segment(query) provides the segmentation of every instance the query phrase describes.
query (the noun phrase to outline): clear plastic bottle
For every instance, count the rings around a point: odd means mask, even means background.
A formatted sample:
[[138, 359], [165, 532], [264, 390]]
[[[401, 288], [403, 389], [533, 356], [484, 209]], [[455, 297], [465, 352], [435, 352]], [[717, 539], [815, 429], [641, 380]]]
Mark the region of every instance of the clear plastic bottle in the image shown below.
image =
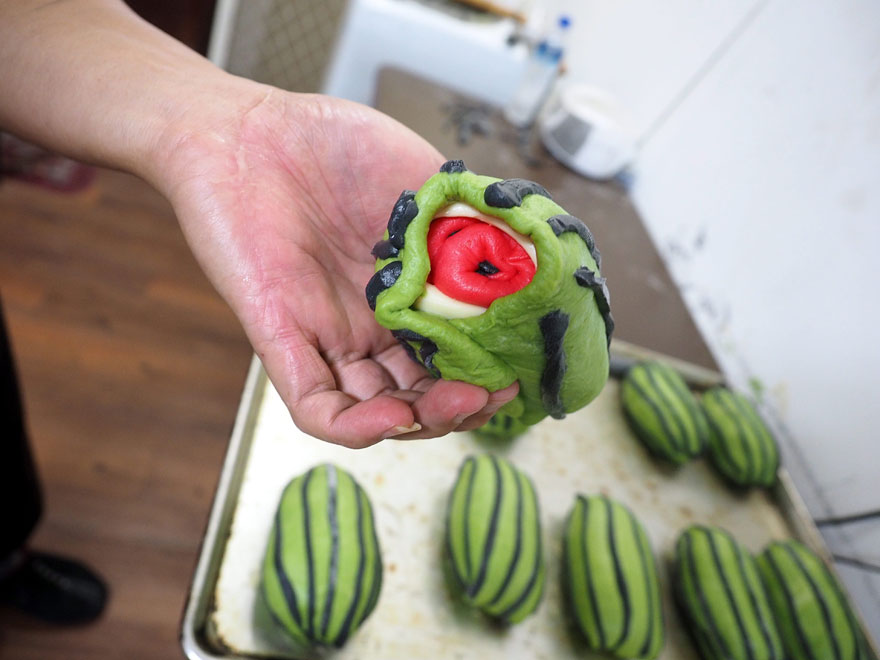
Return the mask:
[[553, 30], [533, 48], [522, 79], [512, 99], [503, 112], [505, 118], [513, 125], [523, 129], [533, 123], [539, 111], [549, 95], [559, 74], [559, 67], [564, 51], [564, 44], [571, 22], [568, 16], [562, 15], [558, 19]]

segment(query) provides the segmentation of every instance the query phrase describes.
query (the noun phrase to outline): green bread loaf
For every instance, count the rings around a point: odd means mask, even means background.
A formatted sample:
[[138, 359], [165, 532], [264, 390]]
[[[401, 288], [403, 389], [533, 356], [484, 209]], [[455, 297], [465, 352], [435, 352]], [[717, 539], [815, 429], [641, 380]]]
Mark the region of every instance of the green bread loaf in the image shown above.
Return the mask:
[[710, 431], [705, 416], [699, 404], [677, 371], [658, 362], [644, 362], [631, 367], [621, 385], [621, 399], [626, 419], [638, 438], [656, 455], [675, 464], [682, 464], [703, 453]]
[[529, 478], [504, 459], [491, 455], [480, 455], [467, 458], [462, 464], [449, 498], [446, 534], [446, 545], [451, 568], [465, 601], [489, 616], [505, 623], [517, 623], [536, 610], [542, 596], [545, 578], [545, 568], [541, 538], [540, 512], [536, 492]]
[[800, 542], [789, 540], [771, 543], [756, 559], [788, 656], [792, 660], [857, 660], [868, 657], [863, 651], [861, 630], [840, 585], [821, 559]]
[[648, 537], [642, 525], [626, 507], [604, 496], [579, 496], [566, 521], [563, 545], [563, 583], [566, 602], [579, 628], [584, 635], [591, 649], [609, 652], [620, 658], [652, 659], [657, 657], [664, 643], [663, 617], [657, 571]]
[[676, 545], [674, 571], [674, 595], [703, 660], [781, 660], [785, 657], [781, 641], [755, 561], [748, 551], [723, 529], [693, 525], [681, 534]]
[[[394, 207], [384, 239], [375, 245], [376, 272], [366, 288], [366, 296], [378, 322], [393, 332], [412, 358], [425, 366], [435, 377], [470, 382], [495, 392], [519, 380], [519, 395], [505, 406], [482, 431], [501, 436], [513, 436], [548, 415], [557, 418], [582, 407], [598, 395], [607, 379], [609, 364], [608, 347], [613, 326], [607, 288], [599, 270], [600, 255], [586, 225], [553, 202], [546, 190], [536, 183], [519, 179], [501, 180], [471, 173], [461, 161], [449, 161], [416, 192], [404, 191]], [[427, 293], [432, 264], [426, 248], [431, 221], [452, 203], [462, 203], [533, 243], [538, 268], [530, 282], [514, 293], [496, 298], [482, 313], [457, 319], [419, 309]]]
[[770, 486], [775, 482], [779, 463], [779, 454], [775, 439], [750, 402], [744, 396], [723, 387], [715, 387], [704, 393], [701, 401], [710, 429], [708, 452], [709, 458], [721, 475], [734, 484], [742, 486]]
[[288, 483], [280, 500], [262, 568], [262, 593], [273, 617], [295, 642], [305, 646], [342, 646], [372, 611], [378, 599], [382, 580], [382, 560], [370, 502], [364, 491], [348, 473], [334, 465], [324, 464], [312, 469]]

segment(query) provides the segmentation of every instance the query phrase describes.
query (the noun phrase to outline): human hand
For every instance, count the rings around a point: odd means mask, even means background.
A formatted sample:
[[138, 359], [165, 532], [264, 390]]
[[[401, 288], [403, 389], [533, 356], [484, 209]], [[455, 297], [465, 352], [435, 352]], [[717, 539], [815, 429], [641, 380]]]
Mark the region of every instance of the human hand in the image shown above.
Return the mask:
[[433, 147], [400, 124], [367, 107], [327, 97], [289, 93], [243, 81], [236, 81], [231, 104], [219, 96], [209, 105], [194, 103], [169, 127], [151, 179], [172, 202], [191, 247], [206, 272], [241, 321], [268, 374], [301, 429], [320, 438], [351, 447], [365, 447], [387, 437], [422, 438], [479, 427], [518, 392], [516, 384], [493, 394], [471, 384], [431, 379], [423, 367], [411, 361], [389, 332], [377, 324], [365, 300], [364, 288], [373, 272], [372, 246], [381, 236], [394, 201], [403, 188], [418, 188], [445, 160]]

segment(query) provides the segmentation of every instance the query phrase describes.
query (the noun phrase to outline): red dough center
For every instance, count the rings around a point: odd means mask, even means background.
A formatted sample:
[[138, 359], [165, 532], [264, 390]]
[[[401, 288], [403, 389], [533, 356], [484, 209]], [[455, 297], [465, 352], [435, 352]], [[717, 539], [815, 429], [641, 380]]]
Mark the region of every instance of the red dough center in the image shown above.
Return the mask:
[[493, 300], [514, 293], [527, 285], [534, 278], [535, 264], [521, 244], [509, 234], [495, 226], [470, 217], [438, 217], [431, 223], [426, 243], [432, 268], [426, 280], [452, 299], [488, 308]]

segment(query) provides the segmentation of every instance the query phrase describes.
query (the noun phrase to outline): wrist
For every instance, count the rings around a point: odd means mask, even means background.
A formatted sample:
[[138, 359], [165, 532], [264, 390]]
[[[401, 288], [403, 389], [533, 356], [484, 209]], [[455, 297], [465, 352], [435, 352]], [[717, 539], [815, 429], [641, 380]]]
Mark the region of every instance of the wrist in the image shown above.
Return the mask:
[[[128, 152], [122, 167], [144, 179], [173, 201], [173, 193], [179, 182], [198, 172], [201, 159], [228, 150], [248, 112], [262, 103], [268, 96], [271, 88], [227, 73], [211, 65], [211, 69], [201, 71], [197, 83], [183, 79], [178, 82], [164, 85], [154, 103], [157, 112], [140, 125], [146, 128], [143, 134], [134, 137], [135, 147]], [[139, 132], [139, 127], [133, 124], [132, 131]]]

